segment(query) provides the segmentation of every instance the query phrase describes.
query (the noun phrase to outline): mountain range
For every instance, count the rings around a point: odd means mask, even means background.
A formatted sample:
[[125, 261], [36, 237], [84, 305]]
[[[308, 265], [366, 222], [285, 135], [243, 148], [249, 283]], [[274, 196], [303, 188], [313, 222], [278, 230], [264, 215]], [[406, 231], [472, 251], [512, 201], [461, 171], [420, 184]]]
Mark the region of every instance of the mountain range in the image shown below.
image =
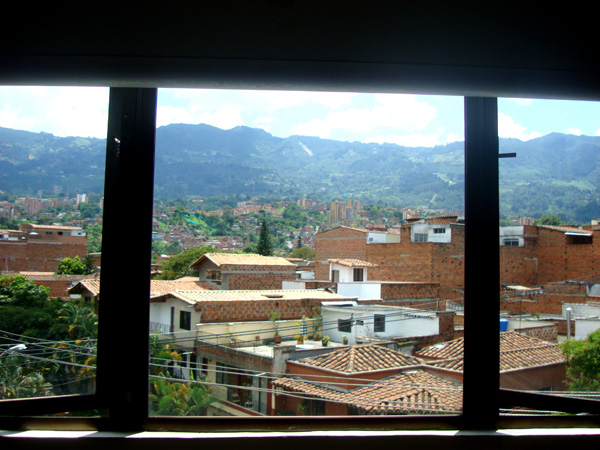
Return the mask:
[[[305, 136], [275, 137], [263, 130], [244, 127], [223, 130], [207, 125], [170, 124], [156, 129], [156, 160], [155, 197], [166, 199], [191, 195], [207, 197], [237, 194], [280, 200], [307, 197], [322, 201], [350, 198], [388, 206], [462, 210], [464, 199], [464, 143], [459, 142], [433, 147], [404, 147], [396, 145], [337, 141]], [[544, 214], [559, 214], [564, 221], [583, 223], [600, 217], [600, 137], [578, 136], [554, 133], [524, 142], [514, 139], [500, 139], [500, 152], [515, 152], [517, 157], [500, 159], [500, 181], [502, 213], [508, 216], [540, 216]], [[54, 136], [48, 133], [34, 133], [0, 127], [0, 189], [19, 195], [31, 195], [40, 190], [50, 190], [56, 185], [69, 193], [101, 193], [103, 188], [105, 139]]]

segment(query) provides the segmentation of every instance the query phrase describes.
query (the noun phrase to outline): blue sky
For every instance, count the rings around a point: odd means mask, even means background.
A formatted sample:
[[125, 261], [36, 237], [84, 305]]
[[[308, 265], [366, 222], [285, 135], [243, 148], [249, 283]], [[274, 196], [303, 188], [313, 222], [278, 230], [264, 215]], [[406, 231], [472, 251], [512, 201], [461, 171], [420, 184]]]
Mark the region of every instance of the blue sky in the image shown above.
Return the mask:
[[[264, 129], [275, 136], [284, 137], [296, 134], [348, 141], [373, 142], [389, 142], [409, 146], [428, 146], [441, 145], [464, 138], [463, 97], [422, 96], [418, 95], [226, 90], [188, 90], [160, 89], [157, 126], [173, 123], [206, 123], [226, 130], [241, 125]], [[0, 126], [37, 132], [44, 131], [60, 136], [81, 136], [106, 137], [108, 88], [22, 87], [0, 87]], [[600, 136], [600, 102], [562, 101], [515, 99], [499, 99], [499, 136], [527, 140], [553, 132]]]

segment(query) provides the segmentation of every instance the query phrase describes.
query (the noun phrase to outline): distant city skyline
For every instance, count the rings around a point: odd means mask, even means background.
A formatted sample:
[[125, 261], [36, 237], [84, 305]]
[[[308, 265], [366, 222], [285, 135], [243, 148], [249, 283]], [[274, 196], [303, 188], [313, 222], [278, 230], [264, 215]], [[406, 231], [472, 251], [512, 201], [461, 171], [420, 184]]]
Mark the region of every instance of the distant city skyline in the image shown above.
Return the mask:
[[[344, 141], [388, 143], [414, 147], [442, 145], [464, 139], [463, 97], [391, 94], [273, 91], [183, 89], [159, 89], [157, 126], [179, 123], [203, 123], [225, 129], [241, 126], [261, 128], [275, 136], [305, 135]], [[25, 87], [0, 87], [0, 126], [35, 132], [47, 132], [59, 136], [75, 136], [105, 138], [109, 88]], [[600, 102], [524, 99], [499, 99], [499, 137], [517, 138], [524, 141], [554, 132], [579, 135], [600, 136]]]

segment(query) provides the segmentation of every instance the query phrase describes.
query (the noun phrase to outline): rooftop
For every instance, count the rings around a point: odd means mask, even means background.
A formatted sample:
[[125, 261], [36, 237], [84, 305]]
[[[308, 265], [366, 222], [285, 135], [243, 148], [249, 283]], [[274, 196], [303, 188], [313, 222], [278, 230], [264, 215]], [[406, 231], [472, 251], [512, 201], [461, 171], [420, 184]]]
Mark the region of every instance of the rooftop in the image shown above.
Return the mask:
[[256, 254], [242, 254], [220, 253], [206, 253], [191, 265], [190, 267], [196, 266], [206, 260], [209, 260], [218, 266], [223, 265], [251, 265], [274, 266], [285, 266], [292, 267], [296, 265], [283, 258], [275, 256], [264, 256]]
[[[347, 300], [350, 298], [338, 294], [334, 294], [321, 290], [312, 289], [310, 290], [216, 290], [206, 291], [198, 290], [194, 291], [178, 290], [153, 299], [157, 301], [164, 301], [167, 297], [172, 298], [177, 298], [187, 303], [193, 304], [204, 301], [249, 301], [272, 300], [292, 300], [317, 299], [326, 301]], [[354, 300], [357, 298], [352, 298], [350, 300]]]
[[[558, 345], [513, 331], [500, 333], [500, 371], [502, 372], [546, 365], [564, 363], [565, 359]], [[419, 357], [437, 360], [428, 364], [449, 369], [462, 371], [462, 363], [464, 343], [464, 337], [455, 340], [425, 348], [415, 354]]]
[[422, 370], [411, 370], [367, 385], [362, 385], [352, 390], [346, 392], [339, 389], [333, 389], [324, 384], [304, 381], [299, 379], [284, 378], [273, 381], [273, 386], [290, 391], [299, 392], [317, 398], [347, 405], [357, 410], [359, 414], [375, 415], [384, 414], [405, 414], [422, 413], [438, 414], [459, 412], [462, 407], [462, 384]]
[[299, 363], [330, 370], [346, 373], [354, 373], [367, 372], [395, 368], [416, 366], [422, 364], [422, 360], [418, 358], [409, 356], [393, 350], [380, 346], [379, 345], [356, 345], [342, 348], [332, 352], [314, 357], [304, 358], [297, 361]]
[[329, 259], [328, 262], [345, 266], [349, 267], [368, 268], [375, 268], [380, 266], [374, 263], [358, 259]]

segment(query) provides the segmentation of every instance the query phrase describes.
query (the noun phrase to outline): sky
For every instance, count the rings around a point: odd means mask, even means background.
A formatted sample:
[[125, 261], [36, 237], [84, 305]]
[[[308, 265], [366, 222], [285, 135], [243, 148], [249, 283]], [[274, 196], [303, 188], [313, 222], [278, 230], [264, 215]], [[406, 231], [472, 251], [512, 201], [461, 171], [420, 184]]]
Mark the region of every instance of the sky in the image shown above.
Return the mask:
[[[442, 145], [464, 139], [463, 98], [418, 95], [273, 91], [179, 89], [159, 89], [157, 126], [179, 123], [203, 123], [226, 129], [242, 125], [262, 129], [276, 136], [306, 135], [335, 140], [384, 143], [393, 143], [409, 147]], [[0, 127], [38, 132], [43, 131], [59, 136], [77, 136], [105, 138], [108, 106], [108, 88], [62, 87], [0, 87]], [[524, 141], [553, 132], [593, 136], [600, 136], [600, 102], [517, 99], [499, 99], [499, 135]]]

